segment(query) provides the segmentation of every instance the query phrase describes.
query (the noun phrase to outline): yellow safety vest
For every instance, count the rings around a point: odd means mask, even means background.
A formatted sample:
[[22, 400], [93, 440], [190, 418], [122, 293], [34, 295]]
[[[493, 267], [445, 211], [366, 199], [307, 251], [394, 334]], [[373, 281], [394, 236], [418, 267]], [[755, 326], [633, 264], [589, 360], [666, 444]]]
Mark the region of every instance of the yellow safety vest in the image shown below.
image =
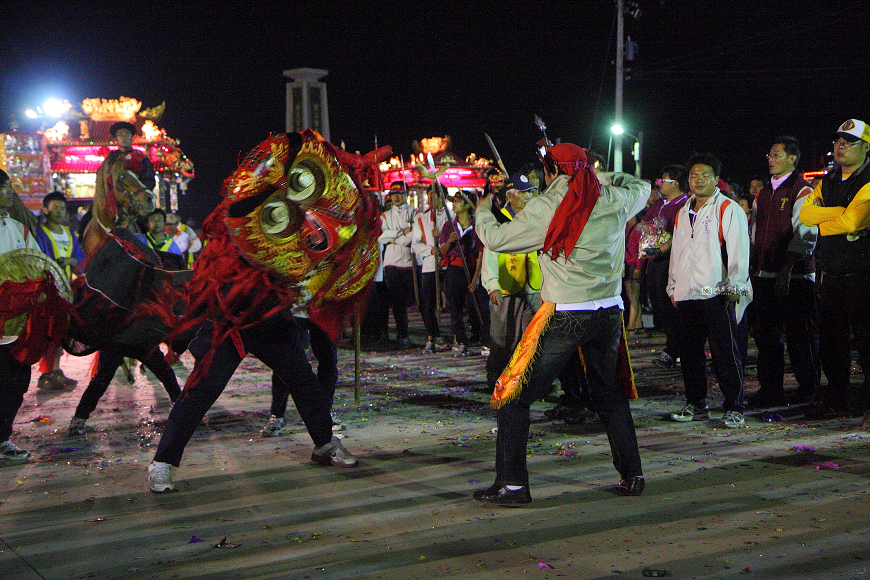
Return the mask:
[[[39, 224], [47, 236], [51, 244], [55, 261], [59, 258], [68, 258], [72, 256], [72, 252], [74, 247], [73, 242], [73, 235], [67, 226], [61, 225], [61, 228], [66, 231], [66, 233], [70, 241], [69, 250], [66, 255], [62, 255], [54, 237], [51, 232], [45, 224]], [[71, 278], [71, 270], [70, 266], [66, 266], [63, 268], [68, 278]]]
[[[532, 290], [539, 291], [542, 283], [542, 275], [539, 264], [537, 251], [526, 254], [514, 254], [498, 253], [498, 280], [499, 286], [505, 295], [511, 295], [521, 292], [527, 283]], [[512, 221], [512, 217], [505, 207], [501, 209], [502, 213]]]

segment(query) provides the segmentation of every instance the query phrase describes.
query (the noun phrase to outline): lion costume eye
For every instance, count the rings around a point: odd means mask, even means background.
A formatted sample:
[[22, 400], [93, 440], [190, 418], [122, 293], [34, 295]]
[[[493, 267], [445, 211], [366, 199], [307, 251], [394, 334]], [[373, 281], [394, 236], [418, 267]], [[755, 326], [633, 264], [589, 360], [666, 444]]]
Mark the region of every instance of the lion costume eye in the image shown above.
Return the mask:
[[303, 220], [303, 215], [299, 208], [293, 203], [286, 200], [283, 195], [273, 194], [265, 203], [260, 213], [261, 228], [263, 233], [282, 237], [286, 237], [295, 233], [299, 223]]
[[312, 204], [323, 195], [326, 188], [326, 177], [324, 171], [313, 159], [304, 158], [299, 160], [291, 169], [287, 176], [287, 198], [297, 203]]

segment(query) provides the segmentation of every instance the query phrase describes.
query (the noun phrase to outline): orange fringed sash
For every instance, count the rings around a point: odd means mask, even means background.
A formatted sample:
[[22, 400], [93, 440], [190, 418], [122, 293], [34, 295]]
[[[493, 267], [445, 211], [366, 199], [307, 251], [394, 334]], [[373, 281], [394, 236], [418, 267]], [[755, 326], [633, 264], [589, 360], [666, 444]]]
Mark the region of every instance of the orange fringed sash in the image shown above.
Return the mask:
[[[508, 364], [497, 381], [491, 400], [491, 406], [497, 410], [518, 397], [527, 381], [531, 365], [536, 359], [539, 353], [540, 338], [547, 329], [555, 311], [555, 304], [544, 301], [525, 331]], [[627, 398], [634, 401], [638, 398], [627, 345], [625, 328], [623, 323], [617, 357], [617, 380]], [[577, 348], [585, 371], [585, 360], [582, 350]]]

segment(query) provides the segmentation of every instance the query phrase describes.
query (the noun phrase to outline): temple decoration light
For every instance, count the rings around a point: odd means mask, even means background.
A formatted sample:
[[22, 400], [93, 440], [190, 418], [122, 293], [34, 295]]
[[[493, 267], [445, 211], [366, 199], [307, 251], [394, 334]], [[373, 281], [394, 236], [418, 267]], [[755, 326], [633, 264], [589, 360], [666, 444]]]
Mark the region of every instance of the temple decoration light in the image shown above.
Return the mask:
[[104, 99], [96, 98], [84, 99], [81, 105], [82, 111], [94, 121], [111, 120], [120, 120], [118, 121], [133, 119], [142, 106], [142, 102], [132, 98], [122, 96], [118, 99]]
[[431, 153], [433, 154], [449, 150], [451, 143], [451, 138], [448, 134], [442, 137], [436, 137], [424, 138], [419, 141], [414, 143], [415, 149], [419, 149], [424, 154]]
[[46, 130], [44, 135], [47, 141], [52, 142], [62, 141], [65, 137], [69, 135], [69, 126], [65, 121], [61, 120], [56, 123], [52, 128]]
[[164, 131], [158, 128], [151, 120], [147, 120], [141, 128], [142, 133], [146, 141], [155, 141], [163, 135]]

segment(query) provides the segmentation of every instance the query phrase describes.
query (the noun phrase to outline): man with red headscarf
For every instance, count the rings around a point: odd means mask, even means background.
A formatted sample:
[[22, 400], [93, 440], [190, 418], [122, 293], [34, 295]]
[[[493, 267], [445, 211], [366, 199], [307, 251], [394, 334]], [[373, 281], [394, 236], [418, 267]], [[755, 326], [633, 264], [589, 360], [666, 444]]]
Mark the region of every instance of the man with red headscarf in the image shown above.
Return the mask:
[[640, 495], [645, 487], [633, 421], [625, 389], [619, 383], [630, 382], [630, 370], [624, 348], [620, 348], [622, 325], [621, 275], [624, 256], [624, 231], [627, 220], [643, 208], [650, 194], [650, 185], [627, 174], [596, 174], [586, 150], [568, 143], [550, 147], [544, 159], [544, 172], [547, 189], [529, 203], [511, 222], [499, 224], [489, 209], [489, 196], [479, 200], [478, 235], [489, 250], [516, 254], [542, 250], [539, 261], [543, 277], [541, 292], [542, 304], [496, 386], [492, 403], [497, 409], [498, 425], [495, 484], [474, 494], [475, 500], [507, 506], [531, 503], [526, 458], [531, 404], [547, 395], [555, 378], [578, 347], [584, 356], [592, 406], [606, 427], [616, 469], [621, 477], [616, 490], [626, 495]]

